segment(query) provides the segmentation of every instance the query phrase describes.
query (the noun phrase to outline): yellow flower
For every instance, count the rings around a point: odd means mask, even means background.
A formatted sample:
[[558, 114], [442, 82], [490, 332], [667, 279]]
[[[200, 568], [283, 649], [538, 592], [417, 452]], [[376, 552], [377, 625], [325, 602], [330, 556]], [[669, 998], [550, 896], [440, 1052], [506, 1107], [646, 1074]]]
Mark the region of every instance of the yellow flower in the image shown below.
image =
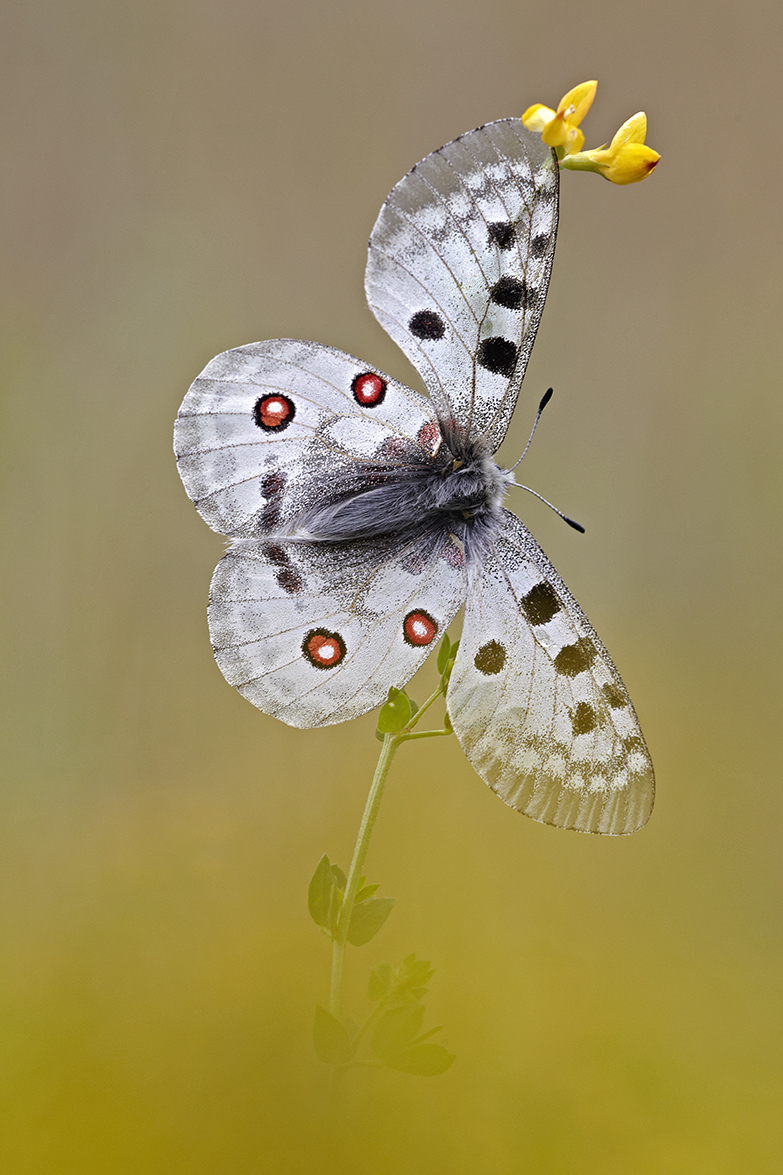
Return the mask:
[[549, 146], [554, 148], [559, 159], [581, 150], [584, 143], [584, 136], [579, 125], [592, 104], [597, 88], [597, 81], [588, 81], [577, 86], [564, 95], [555, 111], [541, 104], [536, 104], [528, 108], [521, 118], [527, 128], [542, 135], [543, 141]]
[[660, 154], [645, 145], [647, 125], [646, 114], [639, 112], [621, 126], [609, 145], [594, 150], [569, 154], [562, 162], [563, 167], [572, 170], [587, 170], [597, 172], [615, 184], [623, 185], [641, 181], [651, 173], [660, 159]]

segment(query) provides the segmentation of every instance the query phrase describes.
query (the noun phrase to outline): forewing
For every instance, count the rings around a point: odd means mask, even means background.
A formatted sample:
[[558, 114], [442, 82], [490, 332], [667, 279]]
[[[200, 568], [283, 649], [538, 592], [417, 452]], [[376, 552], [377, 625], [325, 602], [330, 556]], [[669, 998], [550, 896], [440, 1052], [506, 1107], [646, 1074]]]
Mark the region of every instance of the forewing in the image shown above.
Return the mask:
[[494, 453], [505, 436], [544, 305], [554, 252], [558, 207], [558, 169], [553, 153], [516, 118], [491, 123], [465, 134], [423, 159], [389, 194], [371, 234], [365, 284], [368, 302], [375, 316], [418, 369], [442, 419], [452, 415], [471, 439], [483, 435]]
[[650, 815], [654, 794], [653, 769], [630, 698], [614, 665], [582, 611], [533, 538], [515, 516], [505, 511], [503, 527], [483, 566], [470, 581], [462, 639], [449, 686], [447, 704], [455, 732], [475, 770], [507, 804], [541, 822], [585, 832], [627, 834], [642, 827]]
[[360, 487], [366, 462], [380, 462], [390, 469], [432, 459], [440, 444], [440, 430], [432, 408], [423, 397], [350, 355], [319, 344], [294, 340], [267, 340], [227, 351], [214, 358], [192, 385], [181, 406], [175, 426], [174, 443], [179, 471], [186, 489], [204, 519], [215, 530], [233, 538], [248, 538], [285, 532], [302, 512], [319, 503], [327, 486], [332, 494], [347, 494]]
[[217, 663], [227, 680], [260, 709], [296, 727], [315, 727], [353, 718], [383, 703], [391, 685], [400, 689], [418, 668], [464, 601], [465, 579], [462, 548], [443, 530], [406, 541], [396, 540], [331, 544], [301, 542], [241, 543], [230, 550], [217, 567], [210, 590], [209, 626]]

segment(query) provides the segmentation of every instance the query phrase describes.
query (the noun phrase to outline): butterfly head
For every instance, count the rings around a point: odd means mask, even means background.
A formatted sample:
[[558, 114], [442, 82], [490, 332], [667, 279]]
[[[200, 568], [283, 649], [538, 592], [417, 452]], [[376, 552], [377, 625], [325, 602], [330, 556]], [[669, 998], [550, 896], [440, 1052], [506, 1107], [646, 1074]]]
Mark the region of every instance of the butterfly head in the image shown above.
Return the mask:
[[454, 456], [443, 466], [438, 479], [431, 483], [432, 507], [437, 511], [443, 510], [463, 516], [465, 520], [498, 514], [510, 480], [506, 470], [501, 470], [481, 446], [475, 445], [461, 449], [458, 456]]

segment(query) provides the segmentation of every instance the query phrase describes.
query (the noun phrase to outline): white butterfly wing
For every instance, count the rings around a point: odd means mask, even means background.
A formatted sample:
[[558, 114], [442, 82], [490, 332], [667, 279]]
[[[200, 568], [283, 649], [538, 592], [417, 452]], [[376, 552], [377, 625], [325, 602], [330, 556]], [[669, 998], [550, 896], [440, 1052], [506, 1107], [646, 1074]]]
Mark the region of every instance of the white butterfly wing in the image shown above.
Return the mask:
[[333, 544], [299, 542], [239, 543], [219, 563], [212, 581], [208, 618], [217, 663], [229, 683], [261, 710], [297, 727], [314, 727], [354, 718], [383, 703], [391, 686], [402, 687], [416, 671], [464, 601], [465, 583], [462, 548], [444, 531], [420, 535], [415, 541], [396, 539]]
[[585, 832], [621, 834], [638, 830], [649, 818], [654, 796], [653, 769], [630, 698], [611, 659], [573, 597], [526, 528], [515, 516], [505, 510], [503, 527], [485, 561], [470, 581], [462, 639], [448, 689], [447, 704], [456, 735], [477, 772], [507, 804], [539, 821]]
[[423, 397], [350, 355], [316, 343], [293, 340], [269, 340], [227, 351], [214, 358], [192, 385], [181, 406], [175, 426], [174, 443], [179, 471], [187, 492], [204, 519], [216, 531], [233, 538], [255, 538], [284, 531], [301, 512], [317, 504], [326, 484], [332, 492], [351, 493], [363, 461], [383, 462], [387, 467], [431, 458], [440, 445], [440, 430], [432, 408]]
[[365, 282], [368, 304], [378, 320], [417, 368], [443, 421], [452, 415], [471, 438], [484, 435], [492, 452], [497, 450], [507, 430], [544, 306], [554, 252], [558, 206], [558, 169], [552, 152], [516, 118], [491, 123], [465, 134], [423, 159], [389, 194], [371, 234]]

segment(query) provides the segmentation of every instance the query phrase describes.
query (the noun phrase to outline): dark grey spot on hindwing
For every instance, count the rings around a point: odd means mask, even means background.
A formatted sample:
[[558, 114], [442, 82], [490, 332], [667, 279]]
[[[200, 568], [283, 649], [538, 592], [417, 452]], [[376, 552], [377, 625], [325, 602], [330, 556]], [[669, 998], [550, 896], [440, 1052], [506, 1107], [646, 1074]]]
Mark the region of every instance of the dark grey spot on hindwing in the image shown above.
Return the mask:
[[293, 566], [290, 566], [279, 570], [276, 577], [279, 586], [289, 594], [296, 594], [302, 590], [303, 584], [302, 578]]
[[409, 329], [414, 336], [423, 340], [439, 340], [445, 335], [445, 326], [441, 317], [434, 310], [427, 309], [416, 312], [409, 321]]
[[554, 659], [554, 666], [558, 673], [568, 677], [573, 677], [590, 668], [597, 654], [596, 648], [588, 638], [580, 638], [577, 642], [563, 647]]
[[597, 716], [592, 706], [584, 702], [580, 702], [571, 715], [572, 727], [575, 735], [585, 734], [595, 729], [598, 723]]
[[617, 709], [625, 707], [627, 703], [625, 696], [619, 688], [613, 684], [609, 683], [603, 685], [602, 690], [610, 705], [613, 709]]
[[511, 249], [515, 242], [516, 236], [516, 231], [514, 225], [509, 222], [495, 222], [488, 224], [489, 244], [494, 245], [504, 251]]
[[562, 604], [554, 588], [547, 581], [542, 581], [534, 586], [521, 600], [522, 609], [530, 622], [536, 625], [546, 624], [562, 608]]
[[500, 672], [506, 661], [506, 650], [497, 640], [491, 640], [482, 646], [477, 652], [474, 659], [474, 666], [484, 675], [494, 675]]
[[517, 360], [517, 348], [515, 343], [502, 337], [497, 336], [482, 340], [479, 346], [477, 357], [477, 363], [492, 373], [510, 377], [514, 374]]
[[276, 579], [279, 586], [289, 594], [296, 594], [302, 590], [303, 582], [302, 577], [283, 548], [276, 544], [264, 544], [263, 553], [276, 568]]

